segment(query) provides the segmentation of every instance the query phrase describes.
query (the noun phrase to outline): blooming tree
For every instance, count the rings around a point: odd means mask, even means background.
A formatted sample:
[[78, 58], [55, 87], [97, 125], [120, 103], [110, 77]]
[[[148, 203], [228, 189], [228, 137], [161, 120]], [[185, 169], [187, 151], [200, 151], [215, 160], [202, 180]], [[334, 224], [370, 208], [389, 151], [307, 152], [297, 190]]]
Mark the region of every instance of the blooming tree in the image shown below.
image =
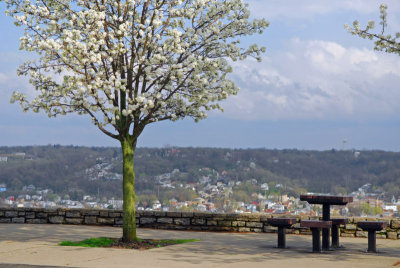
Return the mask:
[[24, 27], [24, 35], [20, 39], [20, 49], [35, 52], [39, 55], [37, 60], [24, 63], [18, 70], [18, 75], [27, 75], [38, 93], [31, 101], [25, 94], [14, 92], [11, 102], [19, 102], [24, 110], [43, 111], [50, 117], [71, 113], [88, 114], [94, 123], [103, 133], [120, 142], [123, 154], [123, 240], [128, 241], [136, 240], [134, 175], [134, 154], [138, 138], [148, 124], [166, 120], [176, 120], [190, 117], [197, 121], [205, 118], [210, 109], [221, 109], [217, 102], [237, 93], [238, 88], [226, 77], [232, 70], [228, 62], [245, 59], [248, 55], [260, 60], [265, 48], [259, 48], [256, 44], [244, 48], [240, 46], [240, 39], [255, 33], [261, 33], [269, 24], [263, 19], [250, 20], [248, 6], [241, 0], [0, 0], [7, 4], [7, 14], [13, 17], [16, 25]]
[[384, 34], [387, 26], [387, 5], [383, 4], [380, 7], [380, 17], [381, 33], [372, 33], [369, 31], [375, 28], [375, 22], [370, 20], [365, 29], [361, 29], [360, 24], [357, 20], [353, 22], [353, 27], [346, 25], [345, 26], [351, 34], [359, 36], [365, 39], [367, 38], [375, 41], [375, 50], [388, 52], [389, 53], [394, 53], [400, 55], [400, 33], [398, 32], [393, 35], [389, 34]]

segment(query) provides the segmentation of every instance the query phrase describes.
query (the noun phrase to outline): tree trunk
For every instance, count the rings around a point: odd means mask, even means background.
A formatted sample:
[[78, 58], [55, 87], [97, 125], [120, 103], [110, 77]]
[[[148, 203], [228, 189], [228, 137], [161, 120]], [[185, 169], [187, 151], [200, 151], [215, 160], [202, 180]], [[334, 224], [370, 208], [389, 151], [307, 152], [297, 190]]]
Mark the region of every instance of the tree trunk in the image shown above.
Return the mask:
[[134, 161], [134, 155], [136, 144], [136, 142], [132, 142], [132, 140], [126, 137], [121, 143], [123, 155], [123, 241], [127, 242], [130, 241], [136, 241], [136, 222], [135, 216], [136, 212], [135, 205], [135, 193], [134, 188], [135, 184]]

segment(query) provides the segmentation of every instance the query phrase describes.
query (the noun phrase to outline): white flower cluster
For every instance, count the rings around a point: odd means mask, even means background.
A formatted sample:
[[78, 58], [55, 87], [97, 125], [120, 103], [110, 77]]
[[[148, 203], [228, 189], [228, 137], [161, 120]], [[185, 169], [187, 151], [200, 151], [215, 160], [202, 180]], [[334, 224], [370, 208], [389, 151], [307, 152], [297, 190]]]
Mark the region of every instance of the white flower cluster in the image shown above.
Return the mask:
[[[251, 56], [260, 60], [265, 49], [254, 45], [246, 49], [239, 46], [240, 38], [257, 33], [261, 33], [269, 24], [264, 20], [249, 20], [250, 14], [246, 4], [241, 0], [175, 0], [171, 1], [157, 0], [127, 0], [123, 1], [103, 0], [3, 0], [7, 5], [7, 13], [14, 18], [17, 25], [25, 27], [25, 34], [20, 39], [21, 49], [38, 53], [41, 58], [36, 62], [27, 62], [19, 67], [19, 75], [30, 75], [30, 81], [38, 91], [38, 96], [29, 102], [24, 94], [15, 92], [11, 100], [20, 102], [24, 110], [44, 111], [50, 116], [62, 115], [74, 112], [88, 114], [92, 117], [94, 123], [106, 134], [119, 139], [133, 128], [133, 135], [139, 135], [146, 125], [153, 122], [165, 120], [177, 120], [188, 116], [198, 120], [208, 117], [206, 111], [213, 109], [221, 109], [218, 102], [237, 92], [238, 88], [226, 77], [232, 70], [228, 63], [228, 59], [235, 61]], [[115, 131], [105, 128], [111, 124]]]
[[386, 4], [382, 4], [380, 7], [380, 24], [382, 28], [380, 33], [371, 33], [370, 29], [371, 30], [375, 28], [375, 21], [369, 21], [365, 29], [361, 29], [360, 24], [357, 20], [353, 22], [353, 28], [346, 24], [345, 27], [351, 34], [359, 36], [364, 39], [369, 39], [375, 41], [375, 50], [384, 51], [390, 53], [394, 53], [400, 55], [400, 32], [393, 34], [384, 34], [387, 26], [387, 8], [388, 8]]

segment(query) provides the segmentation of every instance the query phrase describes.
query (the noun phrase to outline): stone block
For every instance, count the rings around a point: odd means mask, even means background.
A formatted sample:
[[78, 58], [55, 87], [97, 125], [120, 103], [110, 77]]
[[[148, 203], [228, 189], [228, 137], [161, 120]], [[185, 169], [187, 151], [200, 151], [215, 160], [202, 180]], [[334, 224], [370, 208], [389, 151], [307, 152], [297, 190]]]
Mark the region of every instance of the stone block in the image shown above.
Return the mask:
[[375, 232], [380, 235], [384, 235], [386, 238], [387, 232], [386, 230], [382, 230], [380, 231]]
[[100, 211], [98, 210], [86, 210], [83, 214], [83, 215], [90, 216], [98, 216], [100, 215]]
[[[347, 218], [348, 219], [348, 223], [354, 223], [354, 221], [353, 217], [343, 217], [343, 218]], [[341, 216], [338, 218], [342, 218]]]
[[220, 214], [207, 212], [194, 212], [193, 215], [194, 218], [209, 218], [216, 217], [220, 216]]
[[192, 219], [192, 224], [195, 225], [205, 225], [206, 221], [205, 219], [199, 218], [196, 218]]
[[[122, 226], [123, 224], [123, 219], [121, 218], [115, 218], [115, 225]], [[138, 226], [139, 223], [139, 220], [137, 218], [136, 222]]]
[[308, 235], [312, 234], [312, 231], [311, 230], [306, 228], [303, 228], [299, 230], [300, 235], [301, 234], [305, 234]]
[[66, 215], [66, 211], [64, 210], [58, 210], [58, 215], [61, 216], [65, 216]]
[[[350, 230], [342, 229], [341, 232], [344, 233], [351, 233], [355, 234], [356, 230]], [[361, 228], [360, 231], [362, 231]]]
[[391, 223], [391, 228], [396, 229], [400, 229], [400, 219], [395, 219], [397, 220], [392, 220]]
[[215, 220], [207, 220], [207, 225], [210, 226], [217, 226], [217, 221]]
[[279, 227], [268, 226], [264, 226], [264, 232], [269, 233], [273, 233], [277, 232], [278, 228]]
[[356, 231], [356, 237], [364, 237], [364, 238], [368, 237], [368, 232], [366, 231]]
[[291, 227], [295, 229], [300, 229], [301, 227], [299, 222], [295, 224]]
[[357, 230], [357, 226], [354, 224], [346, 224], [345, 227], [346, 230]]
[[43, 212], [38, 212], [36, 216], [38, 218], [47, 218], [48, 214]]
[[299, 232], [299, 230], [296, 230], [291, 228], [287, 228], [286, 231], [287, 234], [298, 234]]
[[167, 217], [171, 217], [178, 218], [182, 217], [182, 213], [180, 212], [167, 212], [166, 215]]
[[4, 216], [4, 211], [0, 211], [0, 217]]
[[17, 218], [12, 218], [12, 223], [25, 223], [25, 218], [23, 217], [15, 217]]
[[35, 218], [35, 212], [26, 212], [25, 218], [27, 219], [31, 219]]
[[144, 211], [142, 210], [136, 210], [136, 216], [143, 216]]
[[154, 216], [159, 217], [165, 217], [166, 216], [166, 212], [160, 211], [154, 211]]
[[100, 215], [99, 213], [100, 217], [109, 217], [109, 212], [107, 211], [100, 211]]
[[220, 226], [227, 227], [231, 227], [232, 225], [232, 221], [228, 221], [224, 220], [226, 221], [218, 221], [218, 225]]
[[250, 228], [244, 227], [239, 227], [238, 230], [238, 232], [249, 232], [252, 230]]
[[63, 210], [62, 209], [50, 208], [45, 208], [40, 210], [42, 211], [50, 214], [57, 215], [57, 211], [59, 210]]
[[140, 211], [140, 214], [144, 216], [154, 216], [154, 211]]
[[227, 220], [233, 221], [238, 219], [239, 214], [235, 213], [225, 213], [227, 214], [222, 214], [222, 217], [226, 218], [224, 219]]
[[99, 217], [97, 220], [98, 223], [102, 225], [113, 225], [114, 223], [114, 218], [103, 218]]
[[144, 218], [140, 218], [140, 224], [151, 224], [156, 222], [156, 218], [152, 217], [142, 217]]
[[356, 235], [353, 233], [341, 233], [340, 236], [343, 237], [353, 237]]
[[261, 222], [246, 222], [246, 227], [261, 228], [263, 228], [263, 223]]
[[65, 221], [67, 224], [78, 224], [76, 225], [82, 224], [83, 220], [82, 218], [66, 218]]
[[396, 240], [398, 235], [397, 236], [397, 232], [387, 232], [387, 237], [388, 239], [392, 239]]
[[109, 213], [109, 217], [114, 218], [121, 217], [121, 213], [117, 212], [109, 212], [108, 215]]
[[81, 216], [81, 215], [80, 211], [66, 211], [66, 217], [69, 218], [80, 218]]
[[358, 217], [353, 217], [351, 221], [348, 221], [353, 223], [356, 224], [360, 221], [364, 221], [365, 219], [366, 218]]
[[62, 224], [64, 221], [64, 216], [49, 216], [49, 222], [53, 224]]
[[193, 212], [181, 212], [181, 217], [186, 218], [184, 217], [188, 218], [192, 218], [194, 214]]
[[167, 224], [171, 224], [173, 223], [173, 219], [171, 218], [158, 218], [157, 221], [157, 223]]
[[175, 224], [180, 225], [190, 225], [190, 219], [188, 218], [175, 218], [174, 221]]
[[11, 218], [0, 218], [0, 223], [10, 223], [11, 222]]
[[84, 220], [84, 224], [93, 225], [97, 224], [97, 217], [95, 216], [85, 216]]
[[17, 217], [18, 215], [18, 211], [6, 211], [5, 213], [5, 217]]
[[47, 208], [42, 210], [44, 211], [42, 212], [47, 213], [48, 216], [57, 216], [58, 214], [58, 210], [56, 209], [49, 209], [51, 208], [47, 209]]
[[240, 214], [237, 216], [237, 220], [251, 221], [256, 222], [260, 222], [260, 220], [261, 216], [257, 214]]
[[45, 219], [26, 219], [26, 223], [31, 224], [46, 224], [47, 222], [47, 220]]
[[[206, 218], [209, 220], [214, 220], [220, 222], [218, 221], [223, 221], [228, 219], [222, 216], [215, 216], [211, 218]], [[200, 218], [202, 217], [197, 217]]]
[[376, 238], [379, 239], [386, 239], [387, 238], [386, 234], [376, 234]]
[[232, 226], [235, 227], [244, 227], [246, 223], [245, 221], [232, 221]]
[[271, 215], [264, 216], [266, 215], [262, 215], [261, 217], [260, 215], [260, 221], [263, 222], [267, 222], [269, 218], [273, 218], [272, 217]]
[[19, 211], [18, 214], [18, 216], [25, 216], [25, 211]]
[[261, 233], [263, 230], [262, 228], [251, 228], [251, 232]]

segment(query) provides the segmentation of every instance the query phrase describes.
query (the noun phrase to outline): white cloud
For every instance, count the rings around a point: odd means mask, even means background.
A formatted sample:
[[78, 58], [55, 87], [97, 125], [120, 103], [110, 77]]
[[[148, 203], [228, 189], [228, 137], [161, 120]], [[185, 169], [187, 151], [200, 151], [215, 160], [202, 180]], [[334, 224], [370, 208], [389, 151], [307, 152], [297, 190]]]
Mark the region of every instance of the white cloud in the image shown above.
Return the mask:
[[234, 71], [232, 78], [242, 89], [237, 96], [233, 96], [223, 103], [225, 110], [225, 116], [244, 119], [344, 119], [367, 120], [372, 117], [395, 116], [400, 110], [400, 91], [397, 86], [400, 82], [400, 59], [394, 55], [384, 54], [361, 48], [346, 48], [336, 43], [318, 40], [308, 41], [293, 39], [287, 52], [268, 57], [260, 64], [252, 60], [234, 64]]

